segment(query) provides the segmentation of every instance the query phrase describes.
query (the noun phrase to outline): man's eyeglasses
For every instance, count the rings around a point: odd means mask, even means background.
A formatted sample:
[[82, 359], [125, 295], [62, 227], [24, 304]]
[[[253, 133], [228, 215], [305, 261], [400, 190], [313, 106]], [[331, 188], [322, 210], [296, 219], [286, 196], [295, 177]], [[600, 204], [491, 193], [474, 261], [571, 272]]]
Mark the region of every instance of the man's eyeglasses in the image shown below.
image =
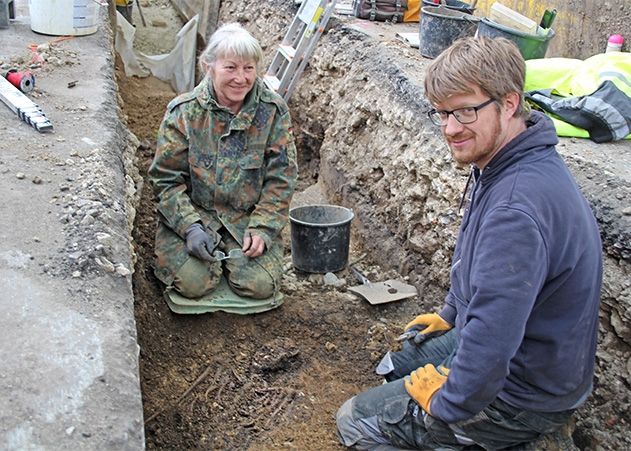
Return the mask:
[[431, 109], [427, 114], [434, 125], [443, 126], [447, 125], [449, 115], [453, 115], [457, 121], [463, 124], [469, 124], [475, 122], [478, 118], [477, 112], [481, 109], [495, 101], [496, 100], [492, 98], [476, 106], [461, 108], [452, 111]]

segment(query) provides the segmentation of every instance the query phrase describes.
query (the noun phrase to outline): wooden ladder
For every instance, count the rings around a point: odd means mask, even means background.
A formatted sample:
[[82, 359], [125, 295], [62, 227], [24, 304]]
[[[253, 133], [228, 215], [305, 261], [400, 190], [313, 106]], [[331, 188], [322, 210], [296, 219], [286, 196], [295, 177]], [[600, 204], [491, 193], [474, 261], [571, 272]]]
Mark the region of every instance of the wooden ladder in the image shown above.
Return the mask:
[[335, 6], [336, 0], [307, 0], [302, 2], [297, 13], [276, 52], [269, 68], [263, 80], [268, 87], [281, 95], [286, 102], [290, 98], [297, 83], [326, 26]]

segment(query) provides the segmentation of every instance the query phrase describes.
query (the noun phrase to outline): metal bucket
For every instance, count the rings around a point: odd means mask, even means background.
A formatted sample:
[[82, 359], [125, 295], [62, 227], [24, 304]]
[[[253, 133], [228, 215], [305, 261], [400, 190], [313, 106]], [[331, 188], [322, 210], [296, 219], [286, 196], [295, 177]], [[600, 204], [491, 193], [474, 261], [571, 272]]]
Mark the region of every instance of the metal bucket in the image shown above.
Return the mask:
[[435, 58], [456, 40], [462, 37], [474, 35], [478, 25], [479, 19], [467, 13], [458, 11], [442, 6], [437, 7], [423, 7], [422, 10], [419, 31], [419, 49], [422, 56], [429, 58]]

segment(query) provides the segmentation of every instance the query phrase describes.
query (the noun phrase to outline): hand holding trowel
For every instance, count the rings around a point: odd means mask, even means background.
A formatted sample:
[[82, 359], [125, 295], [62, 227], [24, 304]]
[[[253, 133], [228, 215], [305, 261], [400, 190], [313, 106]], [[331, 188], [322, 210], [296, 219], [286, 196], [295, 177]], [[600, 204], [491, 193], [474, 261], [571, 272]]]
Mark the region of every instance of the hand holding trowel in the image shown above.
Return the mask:
[[351, 266], [350, 270], [361, 283], [361, 285], [350, 287], [347, 290], [366, 299], [371, 305], [386, 303], [416, 296], [418, 293], [414, 286], [395, 280], [387, 280], [383, 282], [372, 282], [367, 278], [358, 270]]
[[405, 326], [404, 333], [397, 338], [397, 341], [403, 341], [412, 340], [417, 344], [422, 343], [425, 339], [434, 337], [440, 335], [453, 328], [453, 325], [444, 320], [438, 313], [426, 313], [417, 316], [414, 320], [410, 322]]

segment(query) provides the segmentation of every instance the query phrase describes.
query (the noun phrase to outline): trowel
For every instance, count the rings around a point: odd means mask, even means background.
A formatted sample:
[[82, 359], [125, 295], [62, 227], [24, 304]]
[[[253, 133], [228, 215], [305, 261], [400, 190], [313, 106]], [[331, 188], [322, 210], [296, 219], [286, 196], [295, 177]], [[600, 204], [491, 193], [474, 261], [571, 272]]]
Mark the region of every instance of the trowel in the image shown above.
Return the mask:
[[408, 298], [415, 297], [418, 293], [416, 287], [396, 280], [387, 280], [383, 282], [372, 282], [367, 278], [358, 270], [351, 266], [350, 269], [358, 280], [362, 283], [360, 285], [347, 288], [351, 292], [366, 299], [371, 305], [382, 304]]

